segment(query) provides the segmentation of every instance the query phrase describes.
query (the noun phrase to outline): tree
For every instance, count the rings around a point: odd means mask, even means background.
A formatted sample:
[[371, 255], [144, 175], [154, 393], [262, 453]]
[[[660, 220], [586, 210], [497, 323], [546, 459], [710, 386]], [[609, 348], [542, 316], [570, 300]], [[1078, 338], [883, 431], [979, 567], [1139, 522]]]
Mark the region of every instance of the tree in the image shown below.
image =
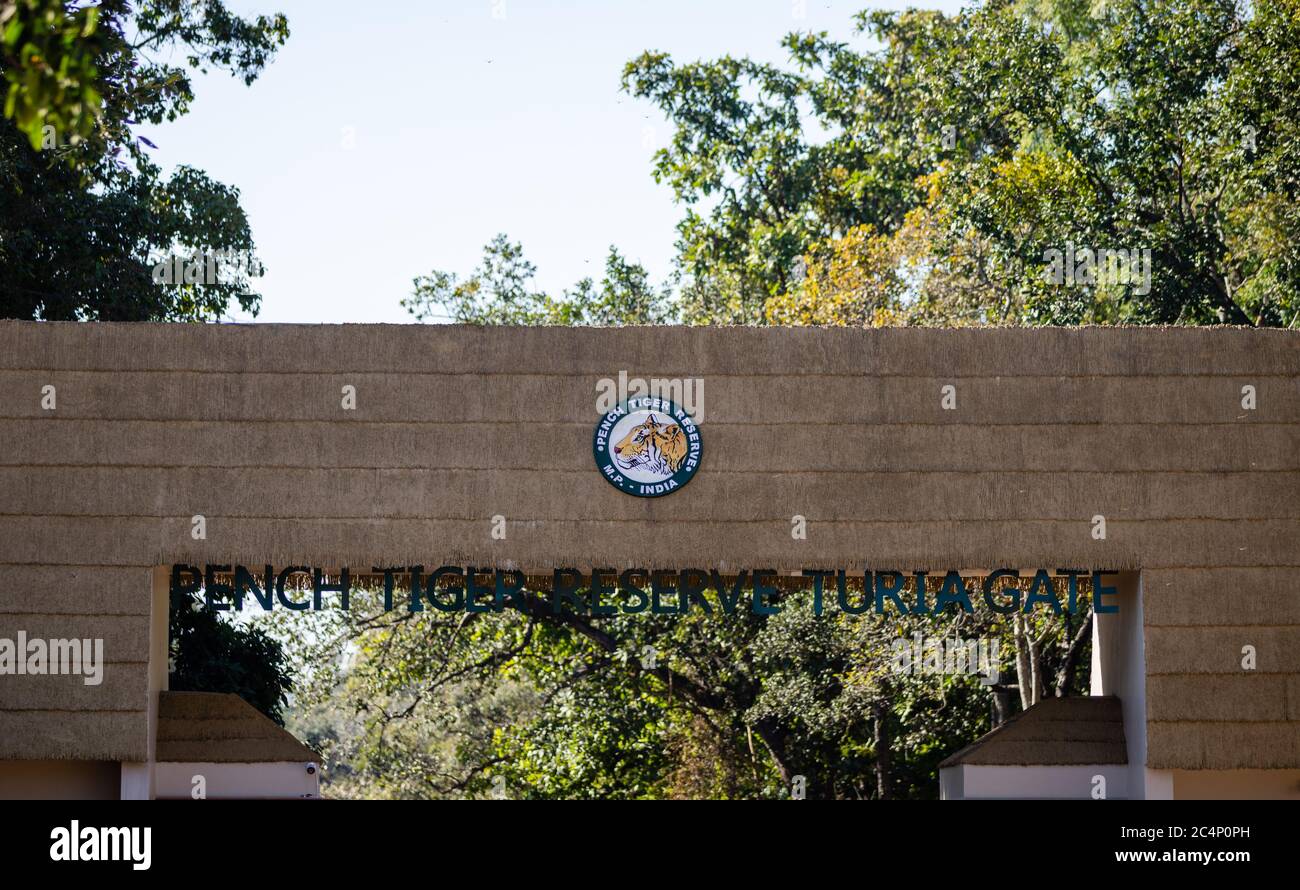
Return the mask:
[[466, 324], [542, 324], [610, 326], [666, 323], [672, 316], [668, 289], [654, 289], [644, 268], [623, 258], [612, 245], [606, 259], [604, 278], [599, 287], [587, 277], [557, 299], [532, 288], [536, 267], [524, 258], [522, 246], [501, 233], [484, 247], [481, 265], [462, 281], [454, 272], [436, 271], [414, 279], [413, 294], [400, 302], [417, 320], [443, 319]]
[[202, 608], [202, 599], [197, 595], [188, 595], [171, 601], [169, 621], [169, 689], [176, 691], [197, 691], [235, 693], [281, 726], [284, 722], [282, 710], [287, 703], [293, 684], [287, 657], [281, 644], [260, 627], [243, 627], [222, 619], [218, 613]]
[[[699, 323], [1217, 323], [1294, 325], [1300, 303], [1296, 75], [1300, 62], [1300, 9], [1295, 0], [1243, 4], [1232, 0], [1123, 0], [1099, 5], [1073, 0], [993, 1], [951, 17], [923, 11], [861, 13], [857, 27], [883, 47], [866, 53], [823, 33], [788, 36], [793, 71], [730, 58], [678, 66], [662, 53], [647, 53], [626, 67], [624, 87], [658, 104], [676, 126], [673, 142], [656, 157], [655, 173], [687, 207], [678, 230], [684, 319]], [[1055, 253], [1082, 259], [1063, 281], [1052, 278]]]
[[[5, 5], [3, 73], [15, 122], [0, 120], [0, 317], [105, 320], [208, 320], [220, 317], [232, 303], [255, 314], [260, 301], [250, 282], [262, 273], [238, 191], [183, 165], [165, 180], [149, 155], [153, 144], [134, 134], [133, 127], [171, 120], [186, 112], [193, 97], [190, 72], [222, 68], [251, 84], [287, 37], [289, 26], [282, 15], [244, 19], [230, 13], [221, 2], [192, 3], [185, 0], [106, 1], [95, 7], [94, 23], [82, 5], [26, 1]], [[159, 263], [175, 256], [212, 271], [202, 276], [161, 275]]]
[[[1089, 615], [1059, 616], [1046, 612], [1026, 617], [951, 610], [938, 615], [813, 614], [808, 590], [784, 590], [777, 615], [708, 613], [594, 615], [555, 610], [543, 588], [496, 612], [385, 611], [375, 592], [357, 591], [350, 610], [279, 616], [293, 621], [294, 657], [308, 683], [297, 693], [303, 729], [324, 751], [348, 793], [414, 797], [506, 795], [516, 797], [787, 797], [800, 776], [808, 797], [933, 797], [939, 760], [1000, 721], [1046, 696], [1086, 692], [1087, 678], [1075, 668], [1087, 658]], [[1002, 647], [989, 659], [1014, 679], [986, 688], [973, 673], [900, 672], [894, 647], [916, 634], [928, 639], [979, 638]]]
[[94, 6], [79, 7], [58, 0], [6, 0], [0, 6], [0, 65], [5, 86], [4, 117], [14, 120], [34, 150], [40, 148], [48, 126], [76, 143], [93, 133], [102, 106], [95, 59], [105, 49], [104, 32], [99, 30], [101, 8]]
[[[1251, 130], [1268, 131], [1264, 152], [1279, 139], [1293, 148], [1294, 129], [1260, 117], [1242, 93], [1265, 94], [1282, 106], [1291, 101], [1284, 81], [1266, 86], [1259, 81], [1259, 45], [1267, 42], [1300, 61], [1300, 38], [1293, 0], [1279, 0], [1240, 9], [1230, 0], [1177, 3], [1124, 0], [1090, 10], [1091, 25], [1083, 28], [1073, 10], [1065, 28], [1032, 19], [1011, 6], [996, 3], [958, 17], [959, 38], [940, 57], [943, 63], [931, 85], [934, 111], [949, 122], [965, 121], [941, 190], [955, 226], [972, 228], [997, 246], [1023, 297], [1025, 320], [1058, 323], [1098, 322], [1286, 324], [1294, 322], [1298, 279], [1269, 274], [1295, 265], [1293, 247], [1264, 246], [1241, 213], [1274, 228], [1287, 220], [1246, 209], [1292, 199], [1296, 186], [1271, 163], [1261, 161]], [[1048, 253], [1068, 246], [1091, 253], [1115, 248], [1150, 251], [1149, 271], [1140, 276], [1092, 274], [1072, 288], [1044, 284]], [[1258, 249], [1234, 254], [1231, 243], [1249, 239]]]
[[[877, 234], [892, 234], [923, 193], [916, 180], [928, 169], [934, 153], [920, 129], [917, 111], [926, 90], [916, 71], [911, 44], [931, 32], [949, 27], [937, 13], [908, 13], [914, 28], [876, 31], [889, 48], [877, 56], [855, 54], [822, 34], [791, 34], [783, 41], [796, 70], [730, 58], [678, 66], [664, 53], [648, 52], [626, 65], [622, 86], [632, 95], [652, 100], [676, 127], [671, 145], [656, 154], [655, 178], [670, 185], [687, 210], [679, 226], [679, 264], [686, 280], [682, 292], [682, 317], [691, 323], [763, 323], [767, 299], [788, 292], [801, 278], [801, 256], [813, 246], [864, 225]], [[862, 26], [874, 21], [863, 13]]]

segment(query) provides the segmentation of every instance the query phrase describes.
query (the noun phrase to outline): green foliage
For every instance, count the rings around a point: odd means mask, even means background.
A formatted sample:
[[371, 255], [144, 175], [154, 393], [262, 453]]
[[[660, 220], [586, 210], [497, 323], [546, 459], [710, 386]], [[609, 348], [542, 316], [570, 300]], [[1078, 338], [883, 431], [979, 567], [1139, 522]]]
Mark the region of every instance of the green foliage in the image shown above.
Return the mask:
[[232, 302], [254, 312], [260, 304], [247, 273], [258, 269], [241, 270], [214, 283], [154, 283], [153, 269], [158, 254], [173, 250], [184, 252], [214, 248], [252, 252], [256, 248], [236, 190], [214, 181], [198, 170], [182, 166], [167, 180], [144, 158], [137, 174], [114, 174], [108, 188], [87, 188], [75, 170], [32, 151], [12, 126], [0, 122], [0, 316], [54, 320], [148, 320], [195, 321], [219, 318]]
[[[786, 39], [793, 70], [731, 58], [677, 65], [663, 53], [646, 53], [625, 68], [624, 88], [655, 103], [676, 127], [672, 144], [657, 154], [654, 173], [687, 206], [679, 226], [683, 318], [694, 323], [1219, 323], [1294, 325], [1300, 308], [1300, 220], [1297, 216], [1297, 74], [1300, 69], [1300, 8], [1295, 0], [1240, 4], [1231, 0], [1116, 0], [1098, 5], [1076, 0], [1027, 0], [1019, 4], [991, 2], [951, 17], [923, 11], [861, 13], [858, 29], [882, 48], [865, 52], [821, 34], [792, 34]], [[1098, 280], [1064, 286], [1047, 282], [1047, 253], [1067, 246], [1151, 251], [1151, 281]], [[854, 270], [843, 282], [823, 274], [809, 293], [803, 268], [838, 254], [840, 268]], [[875, 245], [866, 265], [852, 261], [863, 231], [899, 243]]]
[[65, 134], [70, 141], [80, 141], [93, 132], [101, 104], [95, 60], [104, 47], [103, 32], [97, 34], [101, 10], [94, 6], [71, 8], [61, 0], [8, 0], [0, 5], [0, 64], [5, 85], [4, 117], [14, 120], [34, 150], [40, 147], [47, 126]]
[[[151, 145], [133, 134], [133, 126], [173, 120], [186, 111], [193, 97], [189, 73], [221, 67], [251, 83], [289, 34], [283, 16], [236, 17], [219, 2], [192, 3], [185, 0], [154, 0], [133, 4], [119, 1], [99, 3], [95, 29], [85, 36], [71, 27], [81, 14], [71, 9], [58, 29], [67, 43], [65, 56], [90, 60], [95, 74], [87, 87], [100, 98], [93, 114], [88, 100], [48, 94], [48, 57], [5, 53], [2, 70], [16, 103], [16, 121], [0, 120], [0, 316], [37, 319], [202, 321], [220, 318], [233, 303], [254, 314], [261, 302], [251, 283], [262, 272], [237, 189], [215, 182], [200, 171], [181, 166], [167, 179], [149, 156]], [[236, 252], [252, 261], [227, 266], [216, 281], [157, 283], [153, 275], [155, 264], [165, 257], [211, 251]], [[34, 7], [24, 2], [23, 12], [9, 22], [24, 21]]]
[[171, 603], [169, 622], [169, 689], [176, 691], [193, 691], [235, 693], [280, 725], [284, 723], [282, 710], [293, 687], [288, 659], [280, 643], [260, 627], [243, 627], [223, 619], [219, 613], [203, 608], [199, 596], [187, 596]]
[[514, 719], [495, 735], [493, 749], [498, 761], [486, 774], [480, 789], [491, 794], [495, 777], [500, 777], [502, 790], [514, 797], [537, 799], [587, 798], [622, 799], [664, 796], [664, 778], [670, 763], [666, 743], [671, 714], [663, 691], [637, 673], [610, 672], [606, 677], [583, 679], [565, 686], [553, 680], [540, 688], [553, 689], [531, 721]]
[[452, 272], [438, 271], [415, 278], [413, 294], [400, 302], [419, 321], [446, 319], [458, 323], [489, 325], [583, 325], [610, 326], [665, 323], [672, 316], [667, 289], [654, 289], [644, 268], [623, 258], [613, 245], [606, 259], [604, 278], [599, 286], [587, 277], [557, 299], [532, 288], [536, 267], [524, 258], [522, 247], [501, 233], [485, 246], [480, 266], [463, 280]]
[[[358, 591], [350, 611], [279, 614], [298, 676], [303, 677], [290, 726], [325, 753], [329, 793], [343, 796], [572, 798], [789, 797], [793, 776], [805, 776], [810, 798], [934, 797], [938, 761], [991, 727], [992, 699], [1005, 693], [985, 687], [972, 675], [898, 673], [890, 648], [898, 637], [988, 637], [1002, 641], [1001, 669], [1012, 674], [1018, 627], [1001, 615], [955, 613], [938, 616], [813, 615], [808, 591], [782, 593], [779, 614], [661, 614], [556, 615], [542, 592], [497, 613], [384, 611], [378, 593]], [[1031, 621], [1040, 675], [1055, 679], [1041, 694], [1079, 694], [1088, 688], [1082, 671], [1065, 672], [1066, 654], [1080, 626], [1047, 613]], [[1073, 650], [1074, 663], [1087, 663], [1086, 638]]]
[[[62, 144], [94, 143], [75, 161], [87, 162], [131, 144], [130, 125], [172, 120], [186, 112], [192, 99], [191, 70], [226, 69], [251, 84], [289, 35], [287, 21], [282, 14], [244, 18], [232, 14], [220, 0], [141, 0], [101, 0], [95, 5], [61, 0], [6, 0], [0, 7], [0, 66], [6, 86], [5, 118], [14, 119], [34, 150], [42, 147], [50, 126]], [[171, 57], [178, 55], [182, 64], [172, 64]]]
[[[816, 218], [819, 210], [828, 217], [835, 214], [845, 190], [828, 195], [820, 188], [835, 160], [803, 139], [800, 102], [808, 93], [806, 78], [747, 60], [729, 58], [677, 67], [665, 54], [651, 52], [628, 64], [623, 76], [624, 89], [654, 102], [676, 126], [671, 145], [655, 154], [655, 180], [669, 184], [678, 200], [688, 206], [679, 228], [680, 263], [692, 278], [683, 293], [683, 318], [689, 322], [709, 321], [720, 323], [753, 321], [768, 296], [785, 287], [793, 260], [828, 221]], [[703, 212], [696, 207], [704, 202], [712, 206]]]

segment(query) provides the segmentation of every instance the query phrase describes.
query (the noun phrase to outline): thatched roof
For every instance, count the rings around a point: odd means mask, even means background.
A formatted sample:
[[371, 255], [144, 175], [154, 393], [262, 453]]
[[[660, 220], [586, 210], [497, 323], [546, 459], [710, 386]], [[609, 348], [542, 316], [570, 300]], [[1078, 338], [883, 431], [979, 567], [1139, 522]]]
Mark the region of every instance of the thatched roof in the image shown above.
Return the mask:
[[1086, 697], [1049, 698], [1019, 714], [946, 759], [940, 764], [941, 768], [963, 765], [1054, 765], [1127, 764], [1126, 746], [1120, 700], [1113, 696]]
[[319, 755], [235, 694], [165, 691], [160, 694], [156, 760], [167, 762], [320, 762]]

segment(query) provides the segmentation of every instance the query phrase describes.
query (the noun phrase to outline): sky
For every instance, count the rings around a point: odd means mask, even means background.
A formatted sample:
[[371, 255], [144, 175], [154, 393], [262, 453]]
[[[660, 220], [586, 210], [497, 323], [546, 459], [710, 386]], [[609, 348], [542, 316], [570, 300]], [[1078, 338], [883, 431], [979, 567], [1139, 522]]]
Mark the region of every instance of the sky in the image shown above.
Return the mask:
[[624, 63], [647, 50], [667, 51], [679, 63], [729, 54], [784, 64], [781, 38], [790, 31], [827, 30], [837, 39], [853, 40], [853, 15], [861, 9], [918, 6], [954, 11], [959, 0], [921, 0], [911, 3], [821, 0], [546, 0], [227, 0], [236, 13], [284, 12], [292, 35], [262, 76], [249, 87], [222, 71], [196, 77], [192, 110], [176, 122], [137, 130], [159, 146], [153, 155], [166, 171], [185, 163], [238, 190], [267, 273], [256, 285], [264, 298], [257, 322], [412, 322], [398, 301], [411, 292], [413, 278], [438, 268], [464, 275], [476, 267], [484, 245], [500, 231], [522, 243], [540, 288], [557, 294], [586, 276], [599, 279], [610, 244], [663, 280], [672, 272], [676, 223], [682, 215], [668, 187], [654, 182], [651, 157], [673, 132], [656, 108], [619, 91]]

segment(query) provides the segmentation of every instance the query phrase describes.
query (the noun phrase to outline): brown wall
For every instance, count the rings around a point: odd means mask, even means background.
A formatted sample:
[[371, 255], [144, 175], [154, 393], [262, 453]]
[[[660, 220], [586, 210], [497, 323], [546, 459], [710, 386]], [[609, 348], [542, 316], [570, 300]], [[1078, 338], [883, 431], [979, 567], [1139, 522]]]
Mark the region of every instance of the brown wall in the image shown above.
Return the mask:
[[[1300, 333], [1230, 329], [832, 330], [810, 329], [482, 329], [442, 326], [163, 326], [0, 322], [0, 635], [103, 636], [112, 668], [93, 693], [76, 678], [0, 678], [0, 758], [140, 759], [145, 751], [150, 567], [179, 561], [335, 565], [468, 563], [547, 569], [554, 566], [967, 568], [1061, 566], [1142, 570], [1146, 604], [1151, 767], [1159, 768], [1300, 768]], [[596, 380], [633, 375], [704, 379], [703, 468], [685, 490], [655, 501], [628, 497], [602, 481], [591, 460]], [[1245, 674], [1237, 664], [1246, 643], [1259, 649], [1259, 670]], [[957, 385], [958, 410], [941, 411], [939, 388]], [[808, 541], [791, 540], [790, 518], [808, 517]], [[57, 386], [58, 410], [41, 410], [41, 386]], [[356, 386], [358, 410], [341, 410], [340, 387]], [[193, 514], [207, 516], [207, 541], [189, 536]], [[1107, 516], [1108, 540], [1090, 537], [1092, 515]], [[1241, 409], [1244, 384], [1258, 389], [1258, 410]], [[489, 536], [496, 513], [509, 521], [506, 541]]]
[[121, 766], [116, 761], [74, 761], [62, 760], [40, 761], [0, 760], [0, 800], [47, 800], [52, 799], [75, 800], [114, 800], [119, 798]]
[[1209, 771], [1175, 770], [1173, 774], [1174, 798], [1179, 799], [1260, 800], [1300, 800], [1300, 770], [1239, 770]]

